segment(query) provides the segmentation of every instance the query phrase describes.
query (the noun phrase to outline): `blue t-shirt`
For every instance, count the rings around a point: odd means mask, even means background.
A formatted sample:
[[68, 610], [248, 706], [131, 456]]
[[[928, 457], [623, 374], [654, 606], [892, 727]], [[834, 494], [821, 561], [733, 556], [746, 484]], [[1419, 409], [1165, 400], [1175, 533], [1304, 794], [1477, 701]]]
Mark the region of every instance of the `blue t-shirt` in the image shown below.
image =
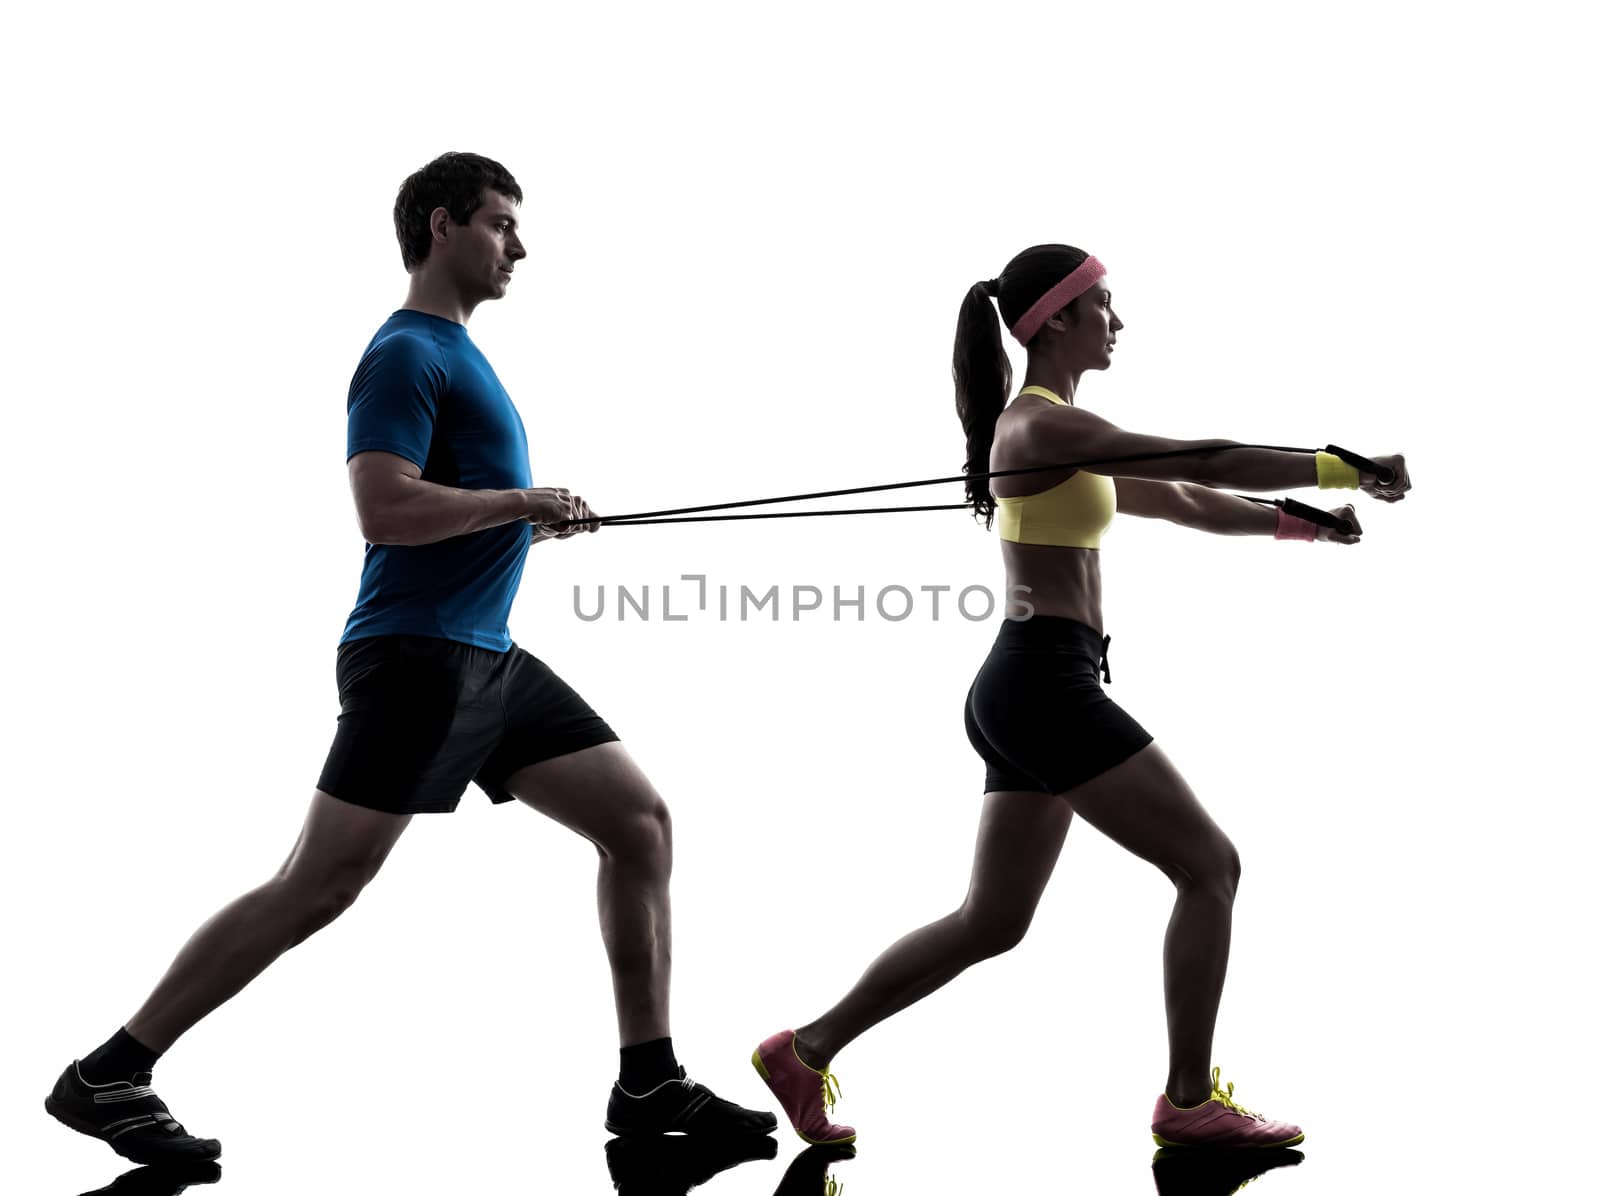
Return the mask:
[[[369, 343], [352, 379], [348, 399], [347, 459], [362, 451], [377, 450], [400, 455], [421, 467], [424, 481], [465, 489], [531, 488], [527, 436], [518, 412], [487, 361], [460, 323], [404, 308], [392, 314]], [[339, 642], [393, 633], [440, 637], [503, 652], [512, 646], [506, 621], [518, 587], [533, 531], [531, 523], [518, 521], [420, 546], [367, 545], [357, 601]]]

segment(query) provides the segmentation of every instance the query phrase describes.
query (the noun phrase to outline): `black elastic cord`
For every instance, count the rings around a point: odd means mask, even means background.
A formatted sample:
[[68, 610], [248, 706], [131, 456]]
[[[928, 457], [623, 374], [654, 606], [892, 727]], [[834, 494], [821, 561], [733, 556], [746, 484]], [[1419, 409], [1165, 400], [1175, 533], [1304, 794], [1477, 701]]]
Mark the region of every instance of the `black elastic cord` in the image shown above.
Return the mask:
[[[1300, 453], [1316, 453], [1315, 449], [1257, 444], [1232, 444], [1139, 454], [867, 486], [602, 517], [591, 520], [564, 520], [542, 525], [554, 529], [593, 523], [604, 525], [679, 523], [761, 518], [783, 518], [961, 509], [971, 506], [966, 503], [723, 516], [706, 516], [701, 513], [791, 502], [1052, 471], [1134, 461], [1151, 460], [1247, 448]], [[1348, 521], [1291, 499], [1268, 500], [1238, 494], [1249, 501], [1279, 506], [1309, 521], [1352, 535], [1353, 527]], [[1324, 449], [1359, 469], [1376, 473], [1381, 484], [1393, 482], [1393, 470], [1332, 444]]]
[[[614, 525], [620, 528], [633, 528], [643, 523], [722, 523], [727, 520], [813, 520], [825, 515], [883, 515], [910, 510], [972, 510], [971, 502], [938, 502], [924, 507], [849, 507], [842, 510], [770, 510], [742, 515], [676, 515], [658, 520], [626, 520]], [[1260, 499], [1249, 494], [1234, 494], [1235, 499], [1243, 499], [1247, 502], [1258, 502], [1264, 507], [1278, 507], [1311, 523], [1349, 535], [1356, 530], [1350, 522], [1319, 507], [1310, 507], [1293, 499]]]
[[609, 520], [599, 520], [613, 526], [630, 526], [656, 524], [811, 517], [948, 510], [971, 510], [969, 503], [816, 510], [785, 512], [768, 512], [733, 514], [629, 518], [613, 523]]
[[1062, 470], [1074, 470], [1098, 465], [1169, 458], [1248, 448], [1298, 453], [1316, 453], [1316, 449], [1256, 444], [1229, 444], [1193, 449], [1183, 449], [1103, 458], [893, 483], [830, 490], [749, 500], [744, 500], [610, 516], [587, 520], [563, 520], [541, 525], [552, 528], [561, 528], [575, 524], [612, 524], [658, 520], [664, 517], [843, 496], [933, 485]]

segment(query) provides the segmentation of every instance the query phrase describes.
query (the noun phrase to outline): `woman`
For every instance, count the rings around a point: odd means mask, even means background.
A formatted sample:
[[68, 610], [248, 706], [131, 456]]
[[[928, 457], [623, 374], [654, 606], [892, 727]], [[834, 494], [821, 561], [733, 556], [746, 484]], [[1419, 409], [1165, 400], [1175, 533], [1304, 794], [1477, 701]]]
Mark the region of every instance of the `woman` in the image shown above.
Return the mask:
[[[1118, 511], [1220, 533], [1357, 543], [1361, 532], [1349, 506], [1337, 510], [1354, 528], [1345, 535], [1209, 487], [1261, 491], [1303, 486], [1357, 488], [1386, 501], [1398, 501], [1410, 487], [1402, 456], [1379, 459], [1396, 474], [1386, 487], [1333, 456], [1248, 448], [1212, 451], [1235, 441], [1185, 441], [1128, 433], [1075, 405], [1082, 375], [1109, 367], [1120, 322], [1100, 262], [1070, 245], [1042, 245], [1016, 256], [997, 279], [971, 287], [960, 310], [954, 353], [956, 404], [967, 438], [970, 475], [1069, 461], [1188, 451], [1102, 466], [1097, 472], [1062, 470], [967, 481], [967, 498], [989, 527], [997, 513], [1008, 587], [1029, 586], [1033, 617], [1004, 624], [966, 699], [966, 732], [988, 768], [970, 889], [960, 909], [902, 938], [879, 957], [840, 1002], [818, 1019], [763, 1040], [752, 1058], [802, 1137], [811, 1142], [851, 1142], [856, 1131], [827, 1120], [837, 1092], [829, 1066], [839, 1050], [875, 1024], [939, 988], [973, 963], [1008, 950], [1024, 935], [1075, 813], [1165, 873], [1177, 888], [1163, 954], [1170, 1069], [1151, 1130], [1162, 1145], [1287, 1147], [1304, 1139], [1300, 1128], [1251, 1113], [1236, 1104], [1210, 1064], [1211, 1042], [1228, 954], [1232, 903], [1240, 871], [1238, 853], [1149, 734], [1103, 693], [1098, 673], [1110, 680], [1101, 608], [1099, 537]], [[1027, 356], [1025, 386], [1007, 408], [1011, 371], [991, 297]]]

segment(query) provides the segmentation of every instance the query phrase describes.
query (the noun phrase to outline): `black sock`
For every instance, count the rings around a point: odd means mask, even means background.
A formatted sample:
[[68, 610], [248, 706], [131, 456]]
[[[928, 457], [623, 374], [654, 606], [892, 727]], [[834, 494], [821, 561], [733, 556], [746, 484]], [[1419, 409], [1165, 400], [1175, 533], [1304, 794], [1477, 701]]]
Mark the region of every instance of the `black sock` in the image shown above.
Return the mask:
[[120, 1080], [130, 1080], [138, 1073], [151, 1071], [163, 1052], [151, 1050], [127, 1033], [124, 1028], [119, 1028], [113, 1036], [79, 1062], [79, 1072], [90, 1083], [102, 1084]]
[[627, 1093], [640, 1095], [667, 1080], [677, 1078], [678, 1064], [674, 1054], [670, 1036], [621, 1048], [621, 1070], [618, 1083]]

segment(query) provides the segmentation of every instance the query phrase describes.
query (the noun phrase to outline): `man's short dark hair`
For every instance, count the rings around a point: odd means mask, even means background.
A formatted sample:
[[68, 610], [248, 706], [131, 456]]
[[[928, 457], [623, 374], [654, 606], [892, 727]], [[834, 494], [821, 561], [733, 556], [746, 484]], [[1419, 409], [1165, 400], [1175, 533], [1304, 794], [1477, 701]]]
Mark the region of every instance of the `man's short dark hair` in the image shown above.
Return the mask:
[[449, 152], [438, 157], [406, 179], [399, 190], [394, 209], [394, 221], [405, 267], [408, 273], [415, 271], [427, 258], [432, 242], [428, 216], [438, 207], [444, 207], [454, 223], [465, 226], [482, 203], [485, 189], [493, 190], [521, 204], [522, 191], [513, 177], [500, 163], [477, 154], [462, 152]]

